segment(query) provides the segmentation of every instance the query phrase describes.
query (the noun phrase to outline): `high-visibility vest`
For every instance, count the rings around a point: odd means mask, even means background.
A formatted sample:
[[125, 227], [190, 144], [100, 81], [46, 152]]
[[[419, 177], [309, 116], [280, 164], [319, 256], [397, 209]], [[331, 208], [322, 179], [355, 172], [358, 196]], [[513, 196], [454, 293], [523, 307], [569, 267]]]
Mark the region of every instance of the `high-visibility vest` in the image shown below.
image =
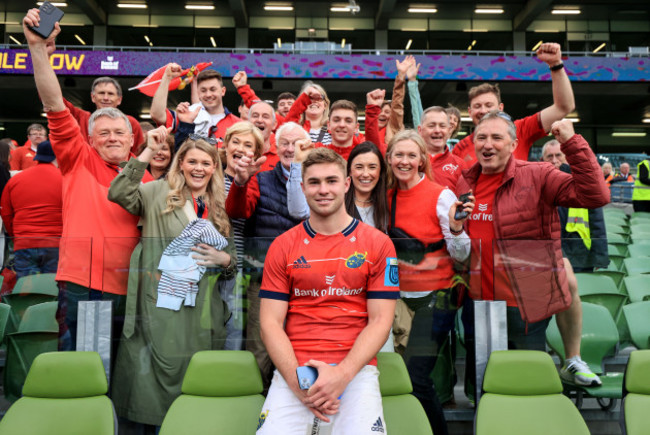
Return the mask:
[[634, 200], [646, 201], [650, 201], [650, 186], [644, 184], [638, 179], [639, 177], [638, 175], [640, 172], [641, 165], [644, 165], [650, 174], [650, 160], [646, 159], [637, 164], [637, 179], [635, 180], [633, 193], [632, 198]]
[[566, 227], [566, 232], [577, 232], [580, 236], [587, 249], [590, 250], [591, 244], [588, 210], [584, 208], [568, 208], [568, 217]]

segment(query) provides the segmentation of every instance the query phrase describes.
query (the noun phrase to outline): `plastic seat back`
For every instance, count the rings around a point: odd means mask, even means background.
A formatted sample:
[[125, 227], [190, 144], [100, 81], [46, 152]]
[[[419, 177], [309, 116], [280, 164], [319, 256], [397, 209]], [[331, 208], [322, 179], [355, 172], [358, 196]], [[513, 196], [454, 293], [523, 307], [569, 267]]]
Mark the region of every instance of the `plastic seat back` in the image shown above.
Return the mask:
[[577, 409], [569, 399], [562, 394], [562, 385], [556, 368], [550, 356], [544, 352], [534, 351], [494, 351], [490, 356], [486, 369], [483, 386], [484, 392], [478, 405], [475, 421], [475, 435], [506, 434], [544, 435], [554, 433], [589, 434], [589, 430]]
[[643, 224], [650, 223], [650, 213], [645, 212], [645, 213], [632, 216], [629, 221], [630, 225], [639, 224]]
[[580, 295], [599, 293], [618, 293], [619, 290], [614, 280], [609, 276], [590, 273], [575, 273], [578, 284], [578, 290]]
[[578, 282], [578, 291], [582, 301], [603, 306], [609, 310], [610, 314], [615, 321], [620, 318], [622, 308], [628, 300], [627, 295], [618, 288], [612, 277], [603, 274], [587, 273], [577, 273], [576, 278]]
[[628, 435], [636, 435], [647, 434], [650, 423], [650, 415], [647, 413], [650, 408], [650, 350], [640, 350], [631, 352], [626, 369], [624, 387], [624, 397], [620, 421], [621, 425], [622, 433]]
[[99, 354], [92, 352], [53, 352], [40, 355], [35, 359], [27, 377], [23, 391], [24, 395], [12, 406], [0, 422], [0, 433], [15, 433], [80, 434], [84, 433], [103, 435], [116, 434], [117, 428], [113, 406], [106, 394], [108, 387], [105, 373]]
[[380, 388], [382, 396], [383, 408], [387, 433], [394, 434], [415, 435], [423, 434], [431, 435], [432, 431], [429, 421], [419, 401], [411, 394], [412, 386], [406, 366], [401, 355], [391, 352], [380, 352], [377, 356], [377, 366], [380, 373], [379, 378]]
[[611, 263], [609, 268], [604, 270], [597, 270], [592, 273], [592, 275], [601, 276], [607, 276], [611, 278], [614, 282], [617, 288], [621, 287], [623, 279], [626, 275], [626, 273], [622, 271], [614, 270], [616, 269], [611, 269]]
[[630, 242], [628, 238], [622, 235], [617, 233], [607, 232], [607, 239], [609, 244], [626, 245]]
[[623, 267], [623, 261], [626, 257], [624, 255], [616, 254], [609, 253], [609, 258], [611, 263], [607, 266], [613, 266], [613, 269], [617, 271], [622, 271]]
[[609, 227], [609, 225], [617, 225], [622, 227], [626, 227], [629, 226], [628, 220], [623, 215], [617, 214], [613, 214], [609, 213], [604, 215], [604, 219], [605, 221], [606, 227]]
[[182, 385], [182, 394], [174, 401], [166, 415], [161, 428], [160, 434], [197, 433], [213, 433], [217, 427], [220, 434], [255, 434], [264, 399], [261, 394], [263, 387], [260, 372], [253, 354], [247, 351], [202, 351], [195, 354], [189, 363]]
[[8, 321], [11, 309], [12, 308], [8, 305], [0, 302], [0, 344], [3, 342]]
[[640, 302], [645, 300], [650, 299], [650, 278], [646, 275], [641, 274], [639, 275], [628, 276], [624, 278], [624, 281], [629, 297], [631, 303]]
[[650, 301], [645, 301], [641, 302], [637, 302], [626, 305], [623, 309], [624, 314], [629, 330], [632, 342], [639, 349], [650, 349]]
[[637, 221], [636, 220], [634, 224], [631, 224], [630, 229], [632, 233], [650, 233], [650, 220], [645, 220], [647, 221]]
[[[628, 275], [643, 274], [650, 274], [650, 256], [646, 256], [644, 257], [632, 257], [624, 259], [624, 265]], [[650, 279], [650, 276], [647, 278]]]
[[603, 213], [606, 215], [611, 215], [620, 216], [626, 218], [627, 218], [627, 214], [626, 213], [623, 209], [614, 207], [607, 207], [603, 208]]
[[6, 338], [7, 346], [7, 351], [4, 374], [4, 387], [5, 397], [12, 402], [20, 397], [23, 384], [33, 362], [38, 355], [48, 352], [56, 352], [58, 345], [58, 334], [59, 328], [56, 318], [57, 302], [47, 302], [29, 307], [26, 311], [24, 318], [19, 327], [19, 331], [7, 334]]
[[642, 231], [637, 231], [635, 232], [630, 234], [630, 242], [634, 244], [635, 243], [640, 243], [644, 244], [648, 243], [649, 240], [650, 242], [650, 232]]
[[11, 294], [41, 294], [58, 297], [59, 289], [55, 279], [56, 274], [52, 273], [47, 273], [43, 274], [29, 275], [18, 279], [14, 288]]
[[630, 244], [628, 247], [628, 252], [630, 257], [645, 257], [650, 256], [650, 245], [645, 244], [633, 243], [635, 244]]
[[58, 299], [54, 296], [39, 294], [10, 294], [3, 296], [3, 301], [11, 307], [11, 309], [6, 328], [6, 333], [11, 333], [17, 331], [27, 309], [32, 306], [43, 303], [52, 302]]
[[628, 254], [628, 245], [618, 244], [610, 244], [608, 239], [608, 250], [609, 254], [625, 256], [629, 255]]
[[607, 232], [619, 234], [624, 235], [628, 235], [630, 232], [629, 228], [625, 227], [615, 224], [611, 223], [610, 225], [609, 221], [606, 225], [606, 228]]

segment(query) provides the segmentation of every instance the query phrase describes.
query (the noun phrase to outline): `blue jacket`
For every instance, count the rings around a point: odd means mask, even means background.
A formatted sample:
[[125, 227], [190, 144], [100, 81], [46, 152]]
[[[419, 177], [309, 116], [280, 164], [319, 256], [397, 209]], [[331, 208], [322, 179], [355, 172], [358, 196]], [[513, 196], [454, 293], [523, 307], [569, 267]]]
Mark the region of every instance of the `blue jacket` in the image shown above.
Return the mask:
[[287, 202], [287, 179], [284, 175], [281, 164], [277, 164], [274, 169], [256, 174], [260, 195], [253, 214], [246, 222], [244, 233], [246, 240], [245, 246], [246, 253], [261, 261], [265, 258], [265, 254], [273, 240], [282, 233], [299, 224], [301, 220], [292, 217], [289, 213]]

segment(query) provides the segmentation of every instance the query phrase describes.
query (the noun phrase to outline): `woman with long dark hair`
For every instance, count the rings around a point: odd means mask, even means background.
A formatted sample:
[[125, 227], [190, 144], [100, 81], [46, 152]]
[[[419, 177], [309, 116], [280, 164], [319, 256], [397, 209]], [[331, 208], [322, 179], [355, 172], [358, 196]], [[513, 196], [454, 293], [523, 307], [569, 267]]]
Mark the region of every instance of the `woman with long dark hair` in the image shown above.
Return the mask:
[[387, 175], [385, 162], [377, 146], [370, 141], [366, 141], [356, 146], [351, 152], [348, 158], [347, 175], [351, 178], [352, 184], [345, 197], [346, 210], [352, 216], [386, 233], [388, 226], [388, 207], [386, 193], [386, 179]]

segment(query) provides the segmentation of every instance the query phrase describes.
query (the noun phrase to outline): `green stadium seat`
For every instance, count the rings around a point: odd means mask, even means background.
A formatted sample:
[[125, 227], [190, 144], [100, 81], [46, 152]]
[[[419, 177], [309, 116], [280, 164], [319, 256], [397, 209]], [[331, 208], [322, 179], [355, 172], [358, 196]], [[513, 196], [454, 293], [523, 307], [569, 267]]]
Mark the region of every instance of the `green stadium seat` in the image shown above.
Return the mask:
[[650, 299], [650, 278], [646, 275], [632, 275], [624, 278], [624, 282], [626, 287], [629, 298], [631, 303], [640, 302], [645, 300]]
[[92, 352], [53, 352], [39, 355], [34, 361], [26, 378], [22, 397], [11, 406], [0, 422], [0, 434], [44, 434], [53, 435], [76, 434], [111, 435], [117, 434], [117, 425], [112, 403], [106, 395], [108, 388], [105, 372], [99, 354]]
[[637, 232], [631, 233], [629, 237], [630, 237], [630, 243], [649, 244], [650, 242], [650, 232], [638, 231]]
[[620, 316], [622, 308], [627, 302], [628, 298], [626, 294], [622, 292], [611, 277], [602, 274], [592, 273], [575, 273], [578, 284], [578, 290], [580, 297], [583, 302], [593, 303], [607, 308], [613, 319], [617, 320]]
[[614, 266], [610, 263], [607, 269], [601, 269], [597, 270], [592, 273], [594, 275], [607, 276], [611, 278], [619, 289], [622, 287], [623, 279], [626, 275], [626, 272], [616, 270]]
[[411, 394], [412, 386], [406, 366], [401, 355], [393, 352], [382, 352], [377, 355], [377, 363], [380, 374], [379, 379], [387, 433], [401, 435], [432, 434], [432, 430], [427, 417], [419, 401]]
[[8, 304], [0, 303], [0, 345], [4, 340], [5, 334], [9, 316], [10, 314], [11, 308]]
[[18, 331], [6, 335], [7, 350], [4, 374], [4, 391], [6, 399], [13, 402], [20, 397], [24, 383], [33, 361], [38, 355], [48, 352], [56, 352], [58, 345], [58, 338], [59, 326], [56, 319], [57, 302], [48, 302], [28, 307]]
[[609, 253], [610, 264], [608, 265], [608, 269], [611, 268], [614, 270], [618, 271], [622, 271], [623, 267], [623, 261], [626, 257], [622, 255], [615, 254]]
[[14, 288], [11, 294], [43, 294], [58, 297], [59, 289], [55, 278], [56, 274], [52, 273], [46, 273], [44, 274], [28, 275], [18, 279]]
[[179, 434], [184, 433], [191, 434], [218, 433], [238, 435], [253, 434], [262, 418], [261, 412], [264, 399], [262, 395], [263, 386], [260, 372], [253, 354], [247, 351], [200, 351], [192, 356], [183, 380], [182, 393], [172, 404], [165, 417], [159, 435]]
[[650, 213], [646, 212], [642, 212], [641, 211], [637, 212], [633, 212], [630, 217], [633, 219], [633, 218], [637, 218], [650, 220]]
[[606, 226], [613, 225], [618, 225], [624, 227], [629, 227], [629, 222], [626, 217], [621, 216], [623, 215], [615, 214], [608, 214], [604, 215], [604, 217], [605, 222]]
[[650, 213], [646, 213], [645, 215], [641, 216], [636, 216], [632, 217], [629, 221], [630, 225], [639, 224], [646, 224], [650, 222]]
[[545, 435], [551, 433], [590, 434], [580, 413], [567, 397], [562, 394], [562, 385], [554, 363], [548, 354], [537, 351], [493, 351], [487, 363], [483, 385], [483, 394], [479, 402], [475, 420], [475, 435], [490, 435], [494, 434], [507, 435], [523, 434], [530, 435]]
[[[650, 256], [648, 257], [632, 257], [624, 259], [624, 264], [627, 275], [647, 274], [650, 273]], [[650, 279], [650, 276], [647, 278]]]
[[638, 349], [650, 349], [650, 301], [643, 301], [629, 304], [622, 308], [626, 319], [630, 333], [632, 342]]
[[615, 255], [628, 256], [628, 245], [626, 244], [610, 244], [608, 239], [608, 251], [610, 255]]
[[627, 227], [623, 227], [615, 224], [611, 224], [607, 223], [606, 225], [606, 229], [607, 233], [614, 233], [624, 235], [624, 236], [630, 234], [630, 229]]
[[55, 274], [41, 274], [39, 275], [30, 275], [18, 279], [11, 294], [7, 294], [2, 297], [4, 302], [12, 307], [9, 317], [7, 327], [7, 333], [16, 332], [27, 308], [34, 305], [57, 300], [59, 290], [55, 279]]
[[650, 408], [650, 350], [639, 350], [631, 353], [626, 367], [624, 389], [624, 398], [622, 406], [621, 418], [620, 418], [622, 433], [628, 435], [646, 435], [650, 426], [650, 415], [648, 411]]
[[630, 226], [630, 231], [633, 233], [641, 233], [645, 232], [646, 233], [650, 233], [650, 220], [647, 220], [647, 224], [646, 222], [636, 222]]
[[624, 245], [628, 245], [630, 242], [630, 238], [617, 233], [613, 233], [608, 231], [607, 236], [608, 244]]
[[603, 213], [606, 215], [614, 215], [621, 216], [627, 218], [628, 216], [625, 211], [621, 208], [611, 207], [606, 207], [604, 208], [603, 209]]
[[[605, 373], [603, 361], [604, 357], [615, 354], [619, 339], [617, 327], [608, 310], [604, 307], [586, 302], [582, 302], [583, 319], [580, 354], [582, 358], [589, 366], [592, 371], [600, 376], [602, 383], [601, 387], [586, 387], [564, 384], [570, 389], [574, 389], [579, 393], [577, 397], [581, 403], [583, 394], [600, 399], [611, 399], [608, 407], [614, 404], [613, 399], [621, 399], [622, 384], [623, 378], [622, 373]], [[555, 318], [553, 317], [546, 332], [547, 345], [563, 360], [565, 359], [564, 347]]]
[[650, 256], [650, 244], [639, 244], [636, 243], [628, 245], [628, 249], [629, 257], [643, 257]]

